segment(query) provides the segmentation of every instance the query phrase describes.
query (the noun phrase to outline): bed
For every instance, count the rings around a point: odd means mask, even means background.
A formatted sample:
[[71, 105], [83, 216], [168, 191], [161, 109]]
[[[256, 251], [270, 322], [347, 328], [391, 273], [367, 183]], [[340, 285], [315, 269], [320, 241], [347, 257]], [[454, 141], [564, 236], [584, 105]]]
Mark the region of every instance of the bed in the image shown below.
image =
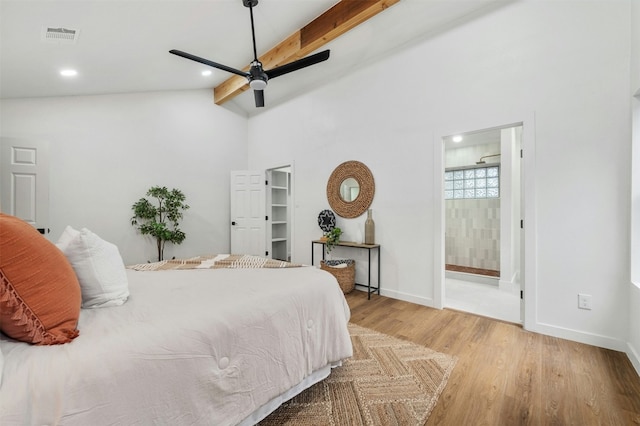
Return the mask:
[[309, 266], [272, 268], [250, 267], [230, 267], [212, 268], [204, 262], [201, 267], [150, 271], [127, 269], [128, 293], [125, 303], [93, 309], [81, 309], [77, 326], [80, 334], [69, 343], [43, 346], [17, 341], [0, 333], [0, 425], [134, 425], [159, 424], [182, 425], [218, 425], [255, 424], [292, 396], [328, 376], [331, 370], [353, 354], [347, 327], [349, 308], [335, 278], [327, 272]]

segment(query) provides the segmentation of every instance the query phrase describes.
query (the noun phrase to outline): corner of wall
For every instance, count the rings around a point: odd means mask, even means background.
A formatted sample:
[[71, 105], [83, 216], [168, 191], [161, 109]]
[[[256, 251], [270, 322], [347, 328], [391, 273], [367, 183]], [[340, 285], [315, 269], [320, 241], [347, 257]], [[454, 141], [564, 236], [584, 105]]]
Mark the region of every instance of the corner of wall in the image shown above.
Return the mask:
[[632, 281], [629, 286], [629, 327], [626, 352], [636, 371], [640, 376], [640, 286]]
[[638, 350], [630, 343], [628, 343], [626, 352], [628, 357], [629, 358], [637, 373], [640, 377], [640, 354]]

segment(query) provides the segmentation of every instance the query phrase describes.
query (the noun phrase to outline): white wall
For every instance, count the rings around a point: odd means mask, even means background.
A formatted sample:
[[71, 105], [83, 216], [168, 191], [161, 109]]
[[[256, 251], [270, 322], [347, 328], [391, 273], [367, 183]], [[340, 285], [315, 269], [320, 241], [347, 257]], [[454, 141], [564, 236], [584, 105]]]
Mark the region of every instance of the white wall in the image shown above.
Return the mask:
[[631, 85], [633, 90], [636, 95], [640, 95], [640, 20], [640, 3], [632, 1], [631, 4], [631, 9], [630, 18], [632, 35], [631, 48]]
[[[535, 129], [524, 129], [535, 137], [535, 194], [524, 194], [534, 200], [535, 238], [536, 278], [529, 296], [535, 311], [526, 315], [534, 320], [527, 325], [533, 330], [623, 350], [628, 328], [630, 145], [630, 2], [551, 2], [519, 1], [418, 44], [300, 98], [249, 119], [249, 167], [254, 168], [295, 162], [296, 216], [294, 261], [310, 261], [309, 241], [320, 236], [315, 217], [326, 206], [325, 186], [332, 169], [345, 160], [360, 160], [369, 166], [376, 180], [376, 191], [373, 206], [377, 240], [382, 246], [382, 294], [430, 305], [435, 305], [434, 266], [434, 199], [440, 198], [441, 183], [434, 178], [433, 167], [439, 163], [433, 141], [447, 135], [524, 121], [535, 115]], [[593, 295], [593, 310], [577, 309], [577, 293]], [[362, 226], [364, 216], [355, 220], [339, 220], [340, 227]]]
[[629, 343], [627, 352], [636, 369], [640, 375], [640, 2], [632, 2], [632, 12], [630, 17], [632, 24], [631, 69], [631, 90], [635, 95], [631, 102], [633, 128], [632, 133], [633, 154], [632, 161], [633, 167], [631, 201], [632, 205], [631, 248], [631, 282], [629, 288], [630, 293], [629, 302]]
[[166, 244], [165, 257], [229, 252], [229, 170], [246, 168], [247, 156], [246, 140], [247, 132], [246, 119], [213, 104], [211, 90], [75, 97], [2, 100], [0, 104], [1, 136], [49, 140], [50, 145], [50, 239], [56, 241], [66, 225], [89, 228], [106, 240], [118, 245], [126, 264], [154, 260], [157, 252], [153, 241], [139, 235], [130, 224], [132, 204], [145, 195], [148, 188], [155, 185], [179, 188], [185, 193], [190, 209], [186, 211], [181, 228], [188, 236], [180, 246]]
[[[495, 142], [479, 145], [475, 145], [459, 148], [455, 148], [451, 146], [447, 146], [445, 149], [444, 163], [446, 168], [453, 168], [471, 166], [475, 165], [478, 160], [483, 156], [499, 154], [501, 153], [501, 143], [499, 135]], [[484, 160], [487, 165], [494, 164], [500, 164], [501, 160], [501, 157], [489, 157]]]

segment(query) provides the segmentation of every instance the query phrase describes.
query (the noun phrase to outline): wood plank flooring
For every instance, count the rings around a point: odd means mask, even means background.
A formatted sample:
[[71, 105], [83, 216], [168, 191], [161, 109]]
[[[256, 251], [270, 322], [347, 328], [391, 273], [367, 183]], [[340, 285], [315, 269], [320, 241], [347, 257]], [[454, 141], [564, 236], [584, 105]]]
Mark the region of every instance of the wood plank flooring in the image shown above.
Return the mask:
[[520, 326], [451, 310], [439, 310], [376, 295], [368, 300], [365, 292], [355, 291], [345, 296], [351, 308], [351, 322], [390, 335], [424, 345], [437, 351], [457, 356], [458, 362], [447, 385], [426, 425], [629, 425], [640, 424], [640, 378], [624, 353], [609, 350], [525, 331]]

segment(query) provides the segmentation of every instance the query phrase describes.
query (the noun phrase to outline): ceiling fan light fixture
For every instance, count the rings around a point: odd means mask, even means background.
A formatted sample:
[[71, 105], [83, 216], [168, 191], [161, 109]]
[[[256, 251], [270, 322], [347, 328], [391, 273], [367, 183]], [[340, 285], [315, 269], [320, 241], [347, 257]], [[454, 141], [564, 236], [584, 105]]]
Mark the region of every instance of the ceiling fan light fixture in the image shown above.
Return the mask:
[[254, 79], [249, 82], [249, 84], [251, 89], [256, 90], [263, 90], [266, 88], [267, 84], [268, 83], [264, 80], [260, 79]]

